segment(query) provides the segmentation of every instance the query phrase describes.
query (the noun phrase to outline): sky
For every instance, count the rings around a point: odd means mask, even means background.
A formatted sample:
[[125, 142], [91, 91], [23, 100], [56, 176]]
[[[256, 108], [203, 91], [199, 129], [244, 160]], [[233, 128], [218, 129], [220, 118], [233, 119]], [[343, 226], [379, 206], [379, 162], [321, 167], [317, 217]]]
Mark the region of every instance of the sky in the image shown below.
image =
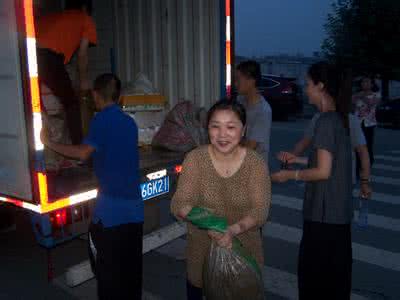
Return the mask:
[[334, 0], [235, 0], [235, 21], [236, 55], [253, 56], [257, 56], [273, 54], [303, 54], [308, 56], [312, 55], [314, 51], [320, 51], [321, 44], [325, 36], [324, 25], [326, 21], [328, 13], [331, 12], [331, 5]]

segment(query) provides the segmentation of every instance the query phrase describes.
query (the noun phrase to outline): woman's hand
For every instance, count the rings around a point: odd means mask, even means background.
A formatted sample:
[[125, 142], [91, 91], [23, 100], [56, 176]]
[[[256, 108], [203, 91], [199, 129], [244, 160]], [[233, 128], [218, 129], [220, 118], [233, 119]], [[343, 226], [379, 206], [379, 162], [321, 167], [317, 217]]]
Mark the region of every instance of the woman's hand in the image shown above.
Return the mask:
[[192, 206], [187, 206], [183, 207], [183, 208], [179, 210], [177, 217], [180, 219], [185, 220], [187, 216], [190, 212], [192, 210]]
[[292, 175], [293, 171], [283, 170], [276, 172], [271, 175], [271, 181], [274, 182], [280, 183], [284, 183], [291, 179], [292, 179], [291, 173]]
[[215, 231], [210, 231], [212, 230], [208, 231], [208, 234], [212, 240], [214, 240], [217, 244], [219, 246], [223, 248], [230, 249], [232, 248], [232, 241], [233, 237], [232, 233], [228, 230], [224, 233], [223, 234]]
[[360, 196], [362, 198], [368, 198], [368, 199], [370, 198], [372, 194], [372, 190], [369, 184], [370, 183], [361, 183]]
[[292, 164], [297, 162], [297, 156], [289, 152], [282, 151], [277, 154], [277, 159], [283, 163]]

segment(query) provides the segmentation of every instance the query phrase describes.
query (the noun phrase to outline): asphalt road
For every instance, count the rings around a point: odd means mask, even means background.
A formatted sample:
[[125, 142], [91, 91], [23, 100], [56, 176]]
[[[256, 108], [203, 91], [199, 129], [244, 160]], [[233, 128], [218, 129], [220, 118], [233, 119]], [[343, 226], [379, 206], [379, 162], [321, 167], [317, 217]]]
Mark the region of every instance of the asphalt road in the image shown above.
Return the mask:
[[[374, 194], [369, 206], [369, 226], [363, 229], [353, 226], [353, 299], [400, 299], [400, 234], [400, 131], [378, 128], [376, 139], [376, 163], [373, 170], [374, 180]], [[37, 246], [30, 231], [29, 217], [20, 211], [16, 230], [0, 234], [0, 299], [96, 299], [95, 280], [91, 280], [71, 290], [60, 284], [60, 279], [67, 268], [87, 259], [86, 252], [86, 241], [78, 239], [52, 250], [57, 282], [47, 283], [47, 258], [45, 250]], [[266, 262], [264, 268], [267, 299], [296, 299], [296, 274], [298, 243], [301, 236], [301, 202], [304, 186], [292, 182], [281, 185], [273, 185], [273, 203], [268, 223], [263, 230]], [[163, 247], [144, 256], [144, 287], [147, 299], [185, 299], [185, 264], [183, 259], [184, 239], [179, 239]], [[302, 120], [272, 124], [271, 157], [270, 163], [272, 171], [279, 168], [279, 164], [273, 159], [272, 154], [284, 149], [291, 149], [295, 141], [300, 138], [307, 121]], [[167, 223], [172, 221], [165, 212], [162, 222]], [[168, 204], [166, 200], [161, 206], [167, 212]]]

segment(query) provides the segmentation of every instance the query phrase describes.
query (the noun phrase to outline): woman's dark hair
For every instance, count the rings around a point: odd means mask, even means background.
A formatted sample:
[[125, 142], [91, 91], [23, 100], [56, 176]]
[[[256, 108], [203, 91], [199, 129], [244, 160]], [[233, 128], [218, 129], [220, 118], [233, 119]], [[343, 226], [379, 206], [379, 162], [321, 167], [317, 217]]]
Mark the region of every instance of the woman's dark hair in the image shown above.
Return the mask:
[[218, 111], [228, 110], [234, 112], [237, 116], [241, 122], [244, 127], [246, 124], [246, 111], [243, 105], [238, 102], [234, 99], [229, 99], [225, 98], [223, 99], [222, 99], [216, 103], [209, 109], [207, 117], [207, 126], [209, 126], [209, 124], [214, 114]]
[[379, 87], [374, 76], [362, 76], [361, 79], [360, 78], [358, 85], [359, 83], [359, 89], [361, 92], [362, 88], [362, 84], [363, 80], [368, 79], [371, 81], [372, 88], [371, 90], [376, 93], [377, 92], [379, 91]]
[[343, 123], [346, 129], [349, 129], [349, 120], [348, 115], [351, 110], [352, 84], [352, 75], [350, 69], [341, 68], [336, 65], [331, 64], [327, 62], [319, 62], [314, 64], [309, 68], [308, 73], [309, 78], [313, 81], [314, 84], [323, 83], [325, 92], [334, 99], [336, 107], [336, 111], [340, 114], [343, 120]]
[[105, 101], [112, 101], [116, 103], [119, 101], [120, 94], [121, 88], [121, 82], [119, 78], [115, 75], [111, 73], [106, 73], [101, 75], [100, 75], [96, 78], [94, 82], [93, 89], [95, 91], [101, 95]]
[[259, 63], [253, 60], [249, 60], [241, 63], [235, 68], [248, 78], [254, 79], [256, 82], [256, 84], [257, 88], [260, 84], [261, 78], [262, 77], [261, 72], [261, 68]]
[[92, 11], [92, 1], [90, 0], [66, 0], [65, 5], [65, 10], [73, 10], [71, 9], [81, 10], [85, 7], [88, 14], [89, 15], [91, 15]]

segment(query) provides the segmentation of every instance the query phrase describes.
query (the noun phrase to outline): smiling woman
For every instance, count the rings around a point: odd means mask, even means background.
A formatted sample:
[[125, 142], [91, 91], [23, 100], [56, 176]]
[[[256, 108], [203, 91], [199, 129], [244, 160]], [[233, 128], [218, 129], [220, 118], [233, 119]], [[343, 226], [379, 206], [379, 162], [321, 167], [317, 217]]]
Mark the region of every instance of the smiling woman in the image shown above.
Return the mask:
[[208, 255], [212, 239], [219, 247], [232, 248], [232, 238], [237, 237], [261, 267], [264, 261], [261, 236], [259, 229], [265, 223], [270, 205], [271, 193], [271, 186], [267, 167], [263, 159], [255, 151], [247, 149], [240, 145], [246, 124], [246, 114], [242, 105], [234, 101], [226, 100], [221, 100], [212, 107], [208, 114], [208, 131], [210, 139], [210, 144], [199, 148], [188, 154], [184, 162], [182, 172], [171, 205], [172, 212], [177, 218], [185, 220], [192, 208], [196, 206], [207, 208], [216, 215], [228, 219], [228, 228], [225, 234], [203, 231], [188, 223], [187, 248], [188, 299], [202, 299], [202, 276], [204, 260]]

